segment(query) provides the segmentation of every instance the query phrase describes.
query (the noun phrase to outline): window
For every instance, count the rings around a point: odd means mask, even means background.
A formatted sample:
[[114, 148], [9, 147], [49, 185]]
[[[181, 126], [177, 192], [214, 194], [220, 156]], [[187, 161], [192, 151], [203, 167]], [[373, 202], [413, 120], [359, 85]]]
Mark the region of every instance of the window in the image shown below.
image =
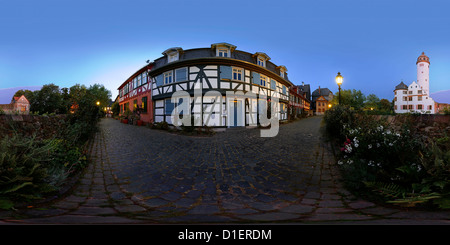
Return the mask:
[[147, 113], [148, 108], [147, 103], [147, 97], [142, 97], [142, 108], [141, 106], [142, 110], [142, 113]]
[[403, 94], [407, 94], [407, 91], [403, 91]]
[[403, 101], [407, 101], [407, 97], [405, 95], [403, 98]]
[[142, 85], [141, 76], [142, 75], [138, 75], [137, 78], [137, 86], [135, 87], [138, 87]]
[[260, 77], [260, 85], [265, 87], [266, 85], [266, 76], [262, 75]]
[[286, 86], [283, 85], [282, 89], [282, 93], [285, 94], [286, 94]]
[[265, 67], [265, 60], [263, 58], [259, 57], [258, 60], [258, 65]]
[[419, 104], [417, 107], [417, 109], [422, 110], [423, 109], [423, 105]]
[[409, 94], [412, 94], [413, 91], [408, 91]]
[[418, 90], [418, 94], [422, 94], [422, 90]]
[[233, 80], [237, 80], [242, 81], [243, 79], [241, 78], [243, 78], [242, 74], [243, 72], [241, 68], [233, 68], [232, 71]]
[[137, 100], [134, 100], [133, 103], [133, 108], [136, 109], [137, 109]]
[[172, 53], [168, 54], [168, 62], [172, 62], [178, 60], [178, 52], [174, 52], [176, 53]]
[[408, 109], [412, 110], [413, 109], [413, 105], [408, 105]]
[[175, 81], [178, 82], [185, 81], [189, 80], [187, 78], [187, 68], [185, 67], [183, 68], [182, 68], [175, 70]]
[[407, 110], [407, 105], [402, 105], [402, 109], [405, 110]]
[[394, 101], [397, 101], [397, 97], [394, 97]]
[[145, 73], [142, 73], [142, 84], [146, 84], [148, 82], [147, 79], [147, 72], [143, 72]]
[[221, 49], [218, 49], [218, 56], [221, 57], [228, 57], [228, 49], [223, 48], [219, 48]]
[[418, 101], [422, 101], [422, 96], [419, 96], [418, 99]]
[[432, 110], [432, 105], [429, 105], [428, 108], [428, 110]]
[[164, 73], [164, 84], [168, 84], [172, 83], [172, 71], [171, 71]]
[[413, 97], [409, 97], [408, 100], [408, 101], [412, 101], [413, 99]]

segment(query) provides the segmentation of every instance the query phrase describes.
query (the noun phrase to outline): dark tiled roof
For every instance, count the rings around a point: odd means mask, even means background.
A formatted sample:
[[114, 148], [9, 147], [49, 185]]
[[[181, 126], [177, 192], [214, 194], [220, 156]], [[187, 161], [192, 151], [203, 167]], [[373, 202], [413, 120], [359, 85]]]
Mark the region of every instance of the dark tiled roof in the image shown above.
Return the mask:
[[403, 80], [400, 84], [395, 87], [395, 90], [404, 89], [408, 89], [408, 86], [403, 83]]
[[320, 95], [319, 93], [319, 89], [316, 89], [312, 94], [313, 97], [318, 97], [323, 95], [324, 96], [328, 96], [328, 95], [333, 93], [327, 88], [320, 88]]
[[[183, 50], [181, 53], [180, 51], [179, 61], [193, 59], [201, 58], [216, 57], [216, 53], [215, 49], [211, 48], [198, 48], [194, 49]], [[255, 55], [247, 52], [238, 50], [231, 51], [231, 56], [230, 58], [239, 60], [255, 64], [257, 64], [256, 57]], [[167, 56], [162, 56], [154, 61], [153, 71], [154, 70], [164, 66], [169, 63], [167, 61]], [[278, 70], [276, 65], [270, 61], [266, 61], [266, 69], [275, 73], [275, 74], [279, 74], [279, 70]], [[285, 74], [285, 80], [289, 81], [287, 74]]]

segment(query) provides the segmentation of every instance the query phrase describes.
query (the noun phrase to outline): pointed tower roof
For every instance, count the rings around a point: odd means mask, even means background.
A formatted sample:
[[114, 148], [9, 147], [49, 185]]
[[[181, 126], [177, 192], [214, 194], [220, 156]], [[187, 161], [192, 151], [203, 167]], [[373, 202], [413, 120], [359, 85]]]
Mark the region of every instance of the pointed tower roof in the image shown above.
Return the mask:
[[407, 90], [408, 88], [408, 86], [407, 85], [403, 83], [403, 80], [400, 84], [395, 87], [395, 90], [399, 90], [402, 89]]
[[418, 64], [420, 62], [425, 62], [429, 64], [430, 64], [429, 57], [424, 54], [424, 52], [422, 52], [422, 53], [418, 58], [416, 64]]

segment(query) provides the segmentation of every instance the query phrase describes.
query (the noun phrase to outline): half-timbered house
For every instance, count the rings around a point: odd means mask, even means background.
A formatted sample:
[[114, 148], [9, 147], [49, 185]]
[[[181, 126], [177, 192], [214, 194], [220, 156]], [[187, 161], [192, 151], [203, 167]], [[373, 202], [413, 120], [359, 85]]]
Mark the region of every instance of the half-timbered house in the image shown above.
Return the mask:
[[120, 111], [119, 115], [125, 115], [127, 110], [139, 117], [143, 122], [148, 123], [153, 122], [153, 103], [151, 97], [151, 85], [150, 80], [148, 74], [154, 64], [150, 63], [143, 67], [137, 71], [131, 76], [118, 88], [119, 92], [118, 99], [120, 107]]
[[[235, 45], [225, 43], [215, 43], [210, 47], [185, 50], [179, 47], [170, 48], [162, 52], [163, 56], [155, 60], [149, 74], [151, 80], [152, 99], [154, 103], [154, 122], [160, 122], [164, 121], [173, 125], [173, 111], [181, 118], [187, 114], [193, 117], [194, 125], [198, 126], [203, 125], [217, 127], [253, 126], [259, 125], [263, 114], [268, 117], [275, 116], [280, 120], [287, 120], [289, 97], [289, 87], [294, 85], [289, 81], [286, 67], [274, 65], [267, 54], [260, 52], [253, 53], [237, 50]], [[187, 102], [172, 98], [179, 93], [190, 97]]]

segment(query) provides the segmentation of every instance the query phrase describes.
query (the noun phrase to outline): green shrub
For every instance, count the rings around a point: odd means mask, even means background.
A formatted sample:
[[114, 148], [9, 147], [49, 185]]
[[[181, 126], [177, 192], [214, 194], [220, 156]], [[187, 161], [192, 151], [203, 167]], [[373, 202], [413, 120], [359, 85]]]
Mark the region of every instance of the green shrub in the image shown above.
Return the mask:
[[326, 124], [325, 129], [328, 137], [342, 141], [345, 140], [345, 127], [354, 127], [356, 124], [355, 118], [356, 114], [354, 110], [347, 106], [341, 105], [337, 105], [326, 111], [324, 118]]
[[40, 198], [45, 194], [56, 190], [49, 182], [47, 168], [51, 160], [51, 156], [54, 150], [53, 142], [49, 141], [46, 142], [40, 141], [33, 137], [31, 138], [24, 137], [15, 134], [10, 138], [7, 134], [0, 142], [0, 194], [1, 204], [8, 206], [14, 202], [21, 202]]
[[341, 170], [346, 187], [358, 195], [385, 202], [408, 207], [419, 205], [430, 207], [450, 208], [450, 139], [446, 136], [434, 138], [425, 135], [415, 127], [411, 120], [404, 121], [401, 127], [390, 125], [385, 121], [365, 114], [356, 114], [350, 124], [343, 123], [339, 136], [345, 138], [341, 143], [338, 164]]

